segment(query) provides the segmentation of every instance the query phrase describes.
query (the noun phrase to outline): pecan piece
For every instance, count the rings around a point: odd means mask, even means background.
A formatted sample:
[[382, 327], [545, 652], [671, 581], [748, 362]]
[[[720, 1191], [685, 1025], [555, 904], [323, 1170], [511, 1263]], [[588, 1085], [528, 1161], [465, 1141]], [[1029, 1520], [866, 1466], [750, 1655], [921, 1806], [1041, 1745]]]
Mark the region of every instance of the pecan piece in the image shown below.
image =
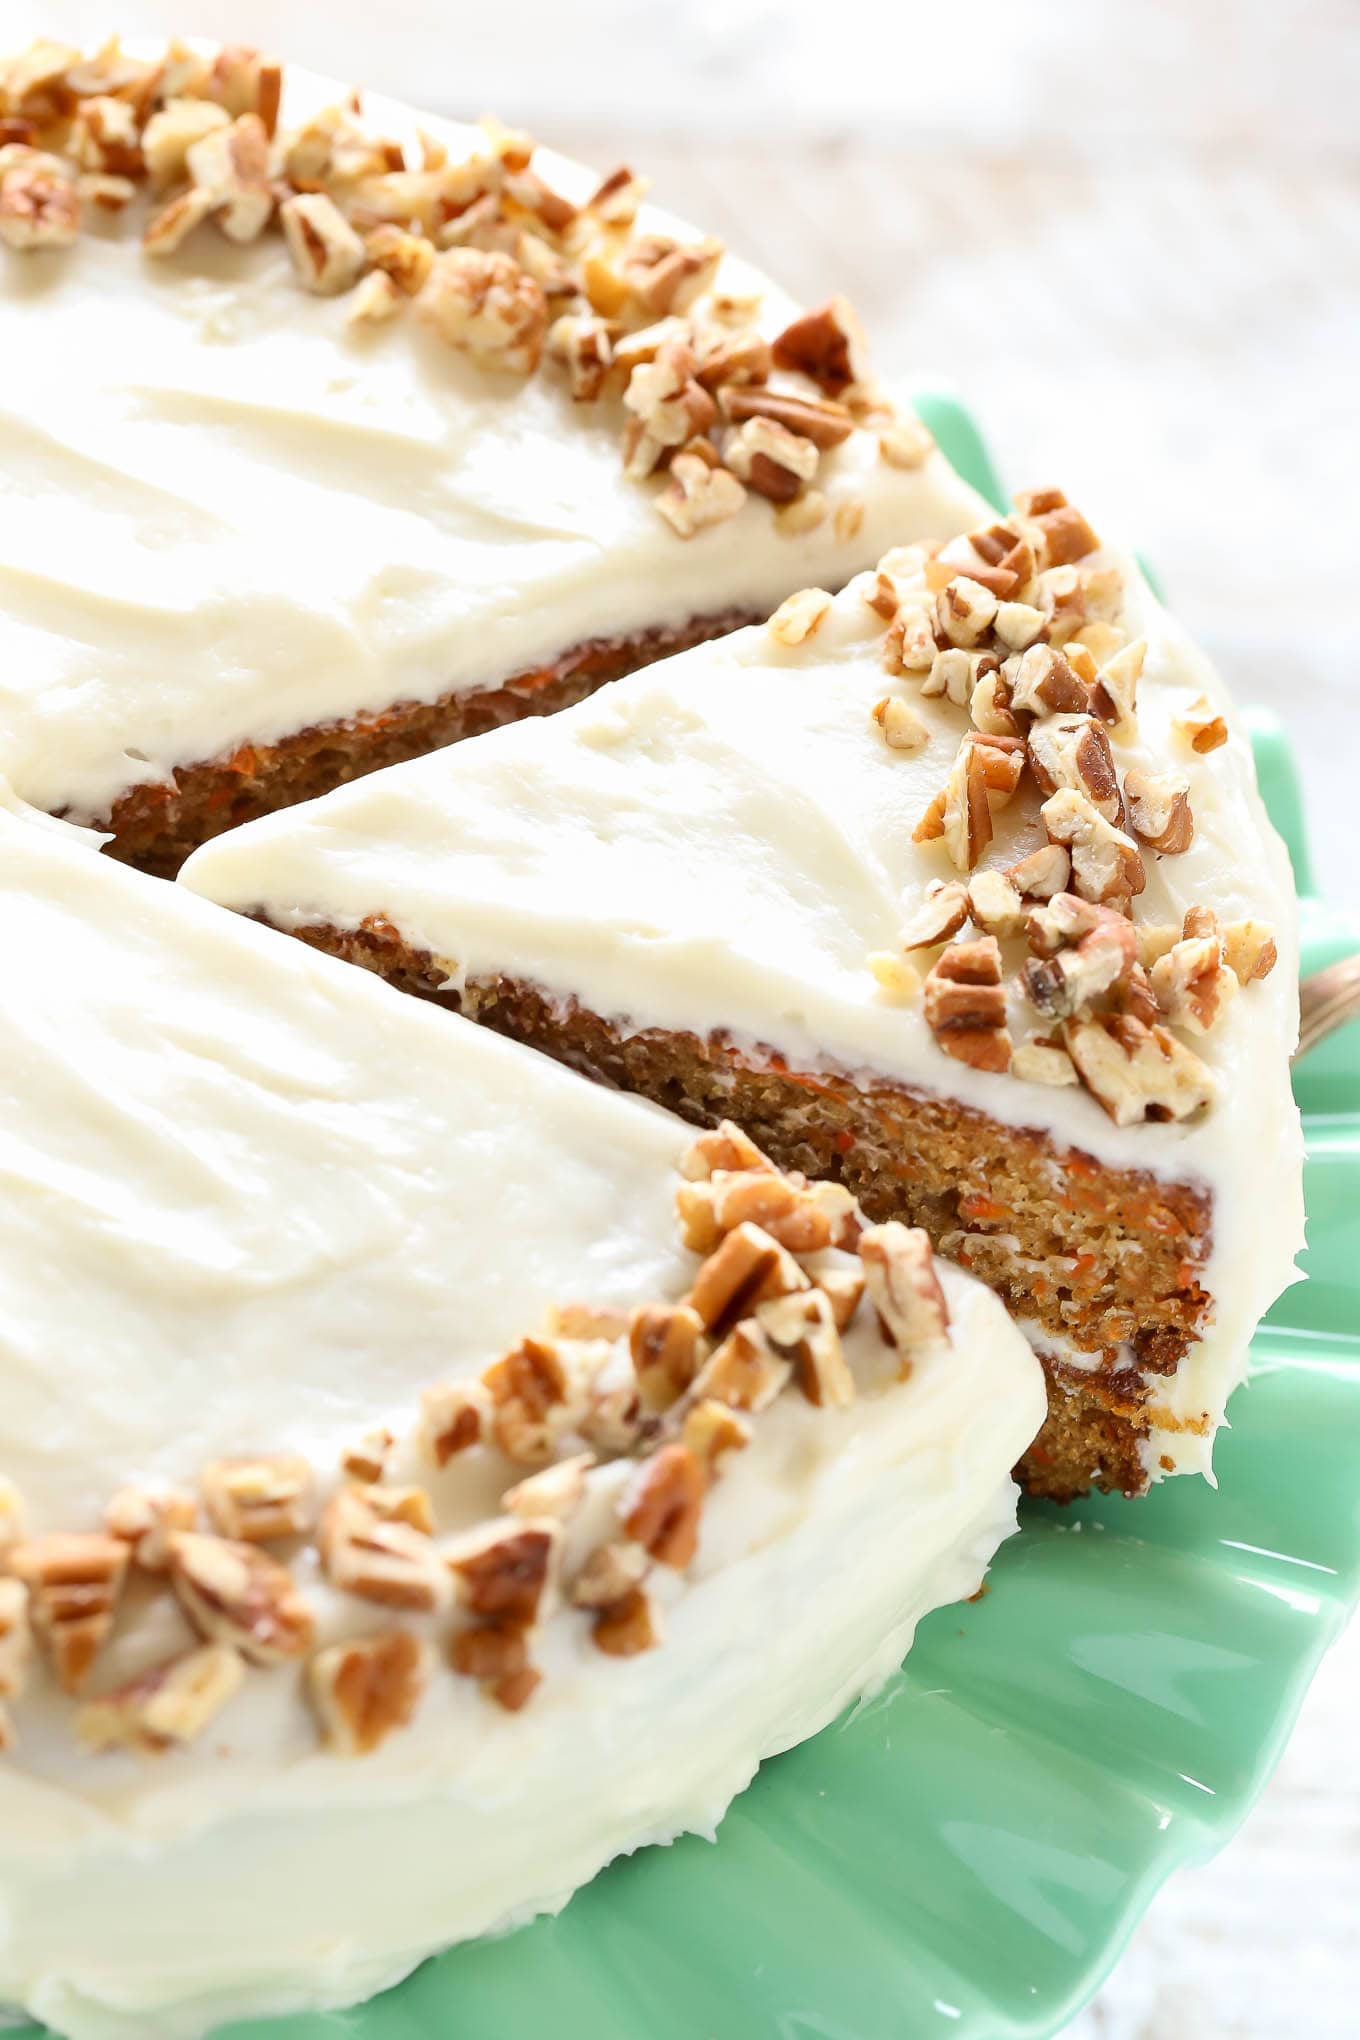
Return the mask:
[[691, 1180], [700, 1180], [718, 1172], [745, 1172], [757, 1169], [775, 1173], [775, 1166], [742, 1129], [730, 1120], [722, 1120], [716, 1128], [700, 1133], [681, 1156], [680, 1166], [683, 1176]]
[[27, 1587], [29, 1616], [33, 1631], [48, 1653], [59, 1684], [66, 1693], [79, 1692], [112, 1629], [129, 1562], [129, 1546], [120, 1540], [101, 1533], [51, 1533], [15, 1546], [8, 1555], [9, 1571]]
[[385, 1514], [381, 1488], [347, 1487], [334, 1494], [322, 1514], [318, 1531], [318, 1546], [325, 1573], [340, 1590], [383, 1605], [427, 1614], [441, 1608], [449, 1598], [449, 1581], [429, 1534], [397, 1514]]
[[94, 1751], [126, 1746], [152, 1755], [197, 1739], [244, 1682], [245, 1667], [240, 1653], [228, 1644], [208, 1643], [166, 1660], [79, 1708], [74, 1726], [80, 1742]]
[[574, 402], [592, 402], [601, 396], [614, 356], [610, 323], [594, 315], [562, 314], [549, 331], [547, 345], [550, 358], [563, 364], [567, 371], [570, 392]]
[[339, 1755], [358, 1756], [373, 1752], [392, 1734], [410, 1724], [429, 1685], [432, 1666], [430, 1647], [408, 1631], [390, 1630], [328, 1647], [314, 1654], [308, 1668], [309, 1689], [326, 1746]]
[[496, 1444], [509, 1458], [527, 1464], [545, 1463], [554, 1456], [557, 1441], [579, 1413], [579, 1399], [565, 1363], [563, 1350], [559, 1343], [528, 1337], [485, 1371], [482, 1379], [492, 1401], [491, 1432]]
[[17, 1578], [0, 1577], [0, 1702], [18, 1697], [24, 1686], [32, 1644], [32, 1630], [29, 1618], [29, 1590], [26, 1584]]
[[820, 456], [815, 445], [772, 419], [755, 416], [727, 434], [722, 445], [725, 464], [749, 489], [777, 503], [788, 503], [815, 476]]
[[263, 124], [255, 113], [245, 113], [225, 127], [215, 127], [189, 146], [185, 164], [194, 185], [209, 194], [215, 219], [227, 238], [242, 244], [254, 241], [264, 230], [273, 214], [275, 196], [270, 174], [270, 144]]
[[937, 633], [955, 647], [971, 649], [979, 645], [990, 632], [997, 610], [997, 599], [990, 589], [966, 575], [959, 575], [950, 580], [936, 596], [934, 619]]
[[76, 241], [81, 223], [81, 200], [70, 170], [60, 159], [37, 150], [7, 147], [0, 166], [0, 244], [21, 252], [70, 246]]
[[142, 132], [141, 151], [153, 190], [164, 191], [187, 175], [187, 157], [189, 148], [213, 131], [230, 126], [230, 117], [224, 108], [213, 101], [192, 97], [171, 98], [151, 115]]
[[1206, 754], [1228, 743], [1228, 731], [1225, 719], [1213, 706], [1206, 696], [1202, 695], [1173, 720], [1172, 726], [1195, 753]]
[[445, 1561], [454, 1577], [460, 1601], [474, 1615], [490, 1622], [530, 1626], [536, 1621], [561, 1546], [562, 1528], [554, 1518], [530, 1519], [512, 1517], [481, 1526], [445, 1552]]
[[606, 1654], [619, 1657], [633, 1656], [658, 1646], [663, 1639], [659, 1609], [641, 1586], [633, 1588], [617, 1601], [600, 1610], [592, 1624], [592, 1638], [597, 1647]]
[[699, 1461], [709, 1479], [715, 1478], [728, 1451], [744, 1449], [750, 1443], [753, 1433], [750, 1423], [730, 1405], [715, 1398], [705, 1398], [686, 1407], [679, 1440]]
[[1100, 665], [1096, 679], [1090, 689], [1089, 703], [1091, 710], [1110, 726], [1121, 741], [1132, 741], [1137, 734], [1136, 711], [1137, 689], [1147, 651], [1146, 640], [1140, 639], [1130, 643]]
[[790, 1365], [775, 1354], [756, 1317], [748, 1318], [736, 1324], [707, 1360], [691, 1387], [695, 1401], [711, 1399], [754, 1414], [769, 1406], [783, 1390], [790, 1377]]
[[719, 392], [719, 403], [724, 416], [735, 426], [754, 418], [764, 418], [780, 424], [793, 434], [809, 441], [822, 452], [846, 441], [855, 427], [853, 419], [843, 405], [832, 401], [801, 397], [762, 386], [727, 384]]
[[193, 1529], [197, 1515], [197, 1503], [191, 1494], [173, 1489], [155, 1491], [126, 1487], [116, 1492], [105, 1509], [104, 1526], [108, 1533], [130, 1545], [133, 1562], [144, 1571], [163, 1574], [169, 1563], [169, 1539], [176, 1531]]
[[1017, 1044], [1012, 1056], [1011, 1074], [1022, 1081], [1057, 1087], [1076, 1085], [1079, 1081], [1075, 1066], [1064, 1048], [1048, 1040], [1036, 1038]]
[[490, 1388], [482, 1381], [460, 1381], [432, 1386], [422, 1393], [419, 1438], [422, 1451], [439, 1467], [444, 1467], [452, 1457], [481, 1442], [491, 1424], [494, 1406]]
[[1150, 975], [1153, 994], [1162, 1013], [1169, 1021], [1199, 1035], [1209, 1032], [1232, 995], [1238, 991], [1238, 978], [1223, 960], [1223, 945], [1216, 933], [1181, 939], [1153, 964]]
[[224, 1459], [205, 1466], [199, 1478], [209, 1518], [220, 1536], [252, 1543], [300, 1535], [310, 1528], [316, 1507], [314, 1482], [310, 1464], [300, 1455], [278, 1455]]
[[1062, 1038], [1083, 1082], [1117, 1125], [1185, 1119], [1203, 1110], [1214, 1097], [1213, 1081], [1202, 1060], [1160, 1025], [1149, 1026], [1132, 1015], [1122, 1014], [1066, 1022]]
[[901, 933], [901, 945], [905, 951], [934, 946], [948, 940], [960, 931], [968, 918], [968, 890], [961, 882], [939, 883], [929, 891], [904, 924]]
[[810, 1286], [806, 1274], [778, 1242], [756, 1225], [746, 1222], [735, 1227], [698, 1269], [688, 1299], [707, 1331], [721, 1335], [761, 1301]]
[[658, 1304], [642, 1306], [634, 1313], [629, 1330], [630, 1351], [643, 1399], [651, 1409], [666, 1409], [689, 1387], [701, 1363], [703, 1322], [696, 1310], [684, 1303], [674, 1305]]
[[542, 1675], [528, 1661], [528, 1640], [523, 1630], [512, 1624], [487, 1624], [467, 1628], [454, 1635], [450, 1648], [450, 1661], [456, 1673], [478, 1679], [486, 1696], [508, 1711], [517, 1712], [525, 1706], [541, 1682]]
[[656, 497], [656, 508], [681, 538], [690, 538], [708, 527], [727, 521], [740, 511], [746, 499], [746, 490], [734, 475], [721, 466], [713, 466], [699, 454], [685, 449], [670, 462], [668, 486]]
[[905, 700], [895, 696], [885, 696], [877, 702], [871, 712], [873, 720], [881, 731], [885, 742], [890, 749], [914, 754], [923, 748], [930, 738], [928, 728], [918, 713]]
[[982, 932], [1002, 939], [1019, 933], [1023, 920], [1023, 906], [1020, 892], [1009, 876], [995, 868], [974, 873], [968, 884], [965, 895], [968, 915]]
[[365, 252], [377, 271], [386, 275], [403, 295], [414, 296], [424, 287], [435, 259], [435, 251], [428, 239], [407, 230], [393, 222], [383, 222], [369, 232], [364, 239]]
[[569, 1597], [575, 1606], [592, 1608], [606, 1608], [621, 1599], [645, 1578], [651, 1564], [650, 1554], [640, 1542], [617, 1539], [598, 1546], [588, 1557], [570, 1584]]
[[1221, 932], [1224, 960], [1234, 972], [1240, 984], [1245, 985], [1268, 975], [1278, 960], [1278, 952], [1272, 930], [1268, 924], [1253, 918], [1224, 924]]
[[541, 285], [506, 253], [455, 246], [436, 255], [416, 302], [418, 313], [450, 346], [469, 355], [479, 366], [529, 376], [539, 364], [548, 328], [547, 300]]
[[839, 295], [794, 319], [774, 339], [772, 351], [775, 366], [807, 375], [830, 397], [838, 397], [850, 385], [864, 381], [868, 373], [868, 351], [863, 329], [850, 303]]
[[797, 592], [784, 600], [770, 618], [767, 628], [777, 643], [790, 648], [798, 647], [814, 634], [831, 610], [832, 596], [823, 589], [808, 588]]
[[1006, 1000], [1001, 978], [1001, 959], [997, 940], [992, 935], [946, 947], [924, 981], [925, 1018], [943, 1052], [982, 1070], [1003, 1071], [1010, 1065], [1011, 1039], [1006, 1026]]
[[313, 1616], [288, 1570], [257, 1546], [193, 1532], [177, 1532], [169, 1542], [169, 1574], [174, 1591], [192, 1625], [206, 1641], [232, 1646], [253, 1663], [268, 1665], [306, 1654], [310, 1647], [314, 1628]]
[[1085, 900], [1101, 903], [1120, 903], [1143, 891], [1146, 881], [1142, 857], [1131, 838], [1107, 821], [1083, 791], [1063, 787], [1044, 803], [1039, 814], [1050, 839], [1069, 850], [1073, 889]]
[[1024, 899], [1050, 899], [1067, 888], [1070, 878], [1071, 864], [1067, 851], [1060, 845], [1050, 843], [1042, 846], [1006, 869], [1004, 875]]
[[620, 1518], [625, 1537], [642, 1546], [653, 1560], [679, 1571], [688, 1566], [697, 1551], [701, 1511], [707, 1484], [703, 1467], [692, 1451], [680, 1444], [668, 1444], [640, 1464], [620, 1503]]
[[1118, 829], [1123, 821], [1123, 807], [1110, 741], [1103, 724], [1088, 714], [1057, 714], [1033, 723], [1027, 739], [1027, 761], [1042, 792], [1049, 795], [1068, 787], [1083, 793], [1106, 822]]
[[582, 1453], [561, 1461], [525, 1478], [506, 1491], [502, 1497], [502, 1505], [510, 1514], [527, 1519], [549, 1519], [564, 1523], [573, 1515], [584, 1498], [586, 1490], [586, 1474], [595, 1463], [592, 1453]]
[[722, 242], [708, 236], [689, 244], [681, 244], [669, 236], [656, 234], [639, 236], [626, 250], [622, 265], [623, 278], [637, 303], [653, 317], [683, 312], [714, 282], [724, 252]]
[[1163, 854], [1181, 854], [1191, 846], [1194, 826], [1187, 781], [1172, 773], [1158, 775], [1135, 766], [1126, 773], [1125, 786], [1131, 832], [1151, 848]]
[[330, 198], [322, 192], [300, 194], [285, 200], [278, 211], [289, 256], [298, 279], [307, 290], [319, 295], [335, 295], [348, 289], [360, 276], [366, 258], [363, 242]]
[[947, 1304], [934, 1263], [934, 1255], [928, 1235], [920, 1228], [910, 1228], [895, 1220], [867, 1229], [858, 1244], [867, 1290], [887, 1339], [905, 1358], [948, 1337], [950, 1319]]
[[844, 1353], [830, 1298], [817, 1288], [773, 1300], [757, 1307], [757, 1320], [775, 1353], [792, 1364], [805, 1397], [816, 1406], [848, 1407], [855, 1399], [855, 1384]]

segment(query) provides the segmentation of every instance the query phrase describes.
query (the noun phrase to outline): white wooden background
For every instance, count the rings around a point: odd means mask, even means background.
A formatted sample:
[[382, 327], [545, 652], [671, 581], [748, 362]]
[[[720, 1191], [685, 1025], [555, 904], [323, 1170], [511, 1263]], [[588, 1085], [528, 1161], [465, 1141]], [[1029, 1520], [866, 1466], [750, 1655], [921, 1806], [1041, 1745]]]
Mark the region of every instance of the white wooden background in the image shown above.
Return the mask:
[[[1242, 695], [1282, 714], [1300, 753], [1324, 889], [1360, 909], [1358, 633], [1348, 625], [1360, 535], [1354, 489], [1360, 457], [1360, 13], [1352, 0], [1027, 0], [895, 0], [520, 0], [512, 8], [428, 0], [46, 0], [0, 0], [8, 40], [48, 27], [90, 38], [109, 28], [231, 35], [451, 113], [490, 109], [606, 166], [624, 159], [651, 173], [659, 197], [759, 258], [805, 300], [844, 288], [862, 310], [883, 369], [948, 378], [981, 415], [1011, 481], [1057, 480], [1103, 525], [1133, 537], [1159, 565], [1173, 598]], [[1339, 2040], [1360, 2034], [1360, 1629], [1353, 1629], [1320, 1675], [1278, 1775], [1246, 1828], [1213, 1865], [1178, 1877], [1155, 1904], [1112, 1980], [1067, 2040]]]

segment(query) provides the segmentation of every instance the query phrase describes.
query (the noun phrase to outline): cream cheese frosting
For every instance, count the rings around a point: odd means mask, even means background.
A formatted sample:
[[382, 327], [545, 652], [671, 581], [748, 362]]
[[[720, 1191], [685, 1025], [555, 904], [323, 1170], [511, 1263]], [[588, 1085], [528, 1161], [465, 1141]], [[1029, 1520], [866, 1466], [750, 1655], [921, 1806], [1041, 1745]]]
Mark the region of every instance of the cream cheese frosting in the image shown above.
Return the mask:
[[[515, 376], [480, 368], [411, 318], [361, 330], [346, 323], [347, 301], [302, 291], [278, 236], [237, 247], [206, 226], [168, 259], [144, 258], [137, 239], [143, 207], [119, 222], [91, 225], [69, 251], [17, 255], [1, 249], [0, 319], [0, 766], [23, 798], [81, 821], [103, 819], [128, 787], [335, 719], [501, 683], [580, 644], [738, 609], [763, 613], [807, 580], [845, 581], [899, 537], [951, 534], [977, 519], [979, 501], [937, 452], [911, 472], [880, 460], [876, 436], [860, 429], [820, 463], [828, 515], [802, 536], [780, 531], [767, 501], [752, 495], [731, 521], [683, 541], [656, 515], [652, 490], [622, 474], [620, 402], [573, 403], [562, 375]], [[478, 130], [427, 119], [373, 95], [364, 106], [371, 128], [413, 142], [418, 126], [446, 143], [455, 162], [486, 143]], [[722, 290], [761, 294], [758, 324], [777, 332], [796, 308], [749, 265], [729, 256], [717, 278]], [[289, 69], [282, 119], [293, 124], [345, 95], [335, 82]], [[556, 188], [579, 203], [598, 181], [586, 168], [541, 151], [534, 161]], [[691, 232], [663, 212], [644, 207], [642, 230]]]
[[[1263, 813], [1249, 748], [1221, 681], [1128, 558], [1106, 549], [1081, 564], [1122, 572], [1126, 634], [1146, 640], [1135, 736], [1113, 742], [1117, 767], [1175, 768], [1188, 782], [1196, 833], [1184, 855], [1149, 856], [1138, 920], [1179, 925], [1188, 906], [1207, 902], [1224, 921], [1255, 916], [1273, 925], [1280, 957], [1274, 974], [1236, 998], [1196, 1050], [1210, 1067], [1217, 1102], [1198, 1119], [1118, 1127], [1082, 1088], [1052, 1089], [944, 1059], [917, 1003], [896, 1003], [877, 986], [868, 958], [897, 948], [904, 919], [935, 880], [956, 876], [940, 843], [915, 843], [912, 832], [951, 767], [963, 719], [946, 698], [911, 697], [929, 738], [915, 753], [888, 748], [870, 713], [886, 690], [872, 576], [852, 582], [801, 646], [756, 627], [660, 664], [548, 723], [520, 727], [358, 783], [205, 847], [184, 868], [185, 885], [289, 928], [323, 921], [350, 930], [375, 912], [446, 967], [453, 986], [488, 972], [526, 979], [629, 1029], [726, 1030], [749, 1048], [769, 1047], [805, 1070], [827, 1063], [960, 1099], [1011, 1125], [1038, 1127], [1105, 1162], [1190, 1181], [1213, 1194], [1212, 1322], [1174, 1376], [1156, 1383], [1159, 1424], [1144, 1447], [1148, 1472], [1211, 1469], [1212, 1435], [1260, 1314], [1290, 1280], [1302, 1237], [1301, 1134], [1286, 1067], [1297, 1029], [1295, 907], [1286, 851]], [[983, 862], [1004, 866], [1043, 839], [1030, 799], [996, 815], [997, 837]], [[1201, 756], [1172, 727], [1201, 695], [1228, 718], [1227, 744]]]
[[[296, 1451], [328, 1478], [342, 1449], [376, 1423], [409, 1440], [412, 1402], [428, 1382], [472, 1376], [552, 1302], [678, 1296], [689, 1280], [671, 1205], [690, 1130], [659, 1110], [594, 1088], [543, 1058], [401, 997], [368, 976], [95, 855], [77, 831], [0, 804], [0, 869], [13, 989], [0, 1014], [7, 1101], [0, 1132], [0, 1396], [6, 1409], [0, 1468], [24, 1496], [30, 1534], [93, 1527], [106, 1496], [125, 1482], [190, 1484], [205, 1458], [235, 1451]], [[255, 1669], [200, 1742], [158, 1758], [79, 1750], [69, 1701], [40, 1673], [12, 1709], [19, 1740], [0, 1761], [0, 1996], [77, 2040], [187, 2040], [232, 2017], [348, 2002], [397, 1979], [432, 1950], [556, 1906], [619, 1851], [712, 1826], [764, 1756], [807, 1736], [895, 1667], [927, 1609], [972, 1591], [1015, 1516], [1009, 1469], [1042, 1420], [1043, 1380], [1030, 1352], [987, 1290], [941, 1267], [953, 1329], [902, 1378], [866, 1311], [846, 1338], [860, 1396], [847, 1410], [781, 1397], [707, 1499], [697, 1560], [658, 1586], [666, 1632], [662, 1647], [628, 1661], [603, 1657], [570, 1612], [542, 1627], [543, 1685], [523, 1714], [504, 1714], [443, 1667], [413, 1724], [361, 1760], [322, 1752], [294, 1668]], [[165, 1595], [120, 1622], [91, 1683], [101, 1691], [189, 1640]], [[477, 1481], [458, 1459], [429, 1483], [441, 1531], [486, 1510]], [[298, 1558], [295, 1569], [325, 1641], [365, 1615]]]

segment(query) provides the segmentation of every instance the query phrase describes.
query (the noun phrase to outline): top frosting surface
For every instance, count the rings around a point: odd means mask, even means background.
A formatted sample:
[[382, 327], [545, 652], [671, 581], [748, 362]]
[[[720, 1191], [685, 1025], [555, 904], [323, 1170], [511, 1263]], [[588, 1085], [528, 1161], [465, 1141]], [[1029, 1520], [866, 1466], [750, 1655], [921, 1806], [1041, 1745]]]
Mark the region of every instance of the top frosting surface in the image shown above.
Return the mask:
[[[0, 766], [23, 797], [83, 820], [101, 817], [129, 785], [333, 718], [505, 680], [580, 643], [738, 607], [764, 611], [805, 580], [846, 580], [896, 537], [948, 533], [975, 519], [978, 501], [938, 455], [911, 473], [887, 465], [867, 431], [825, 456], [818, 479], [833, 513], [804, 536], [781, 535], [765, 500], [752, 496], [733, 521], [682, 541], [655, 513], [652, 488], [623, 477], [619, 403], [574, 404], [561, 375], [518, 376], [479, 368], [408, 316], [381, 327], [347, 328], [345, 298], [313, 297], [299, 287], [278, 236], [237, 248], [207, 225], [165, 260], [142, 255], [137, 206], [122, 222], [89, 226], [69, 252], [1, 255], [0, 325]], [[294, 122], [341, 95], [339, 86], [290, 70], [283, 119]], [[760, 323], [776, 331], [793, 307], [743, 263], [729, 257], [722, 286], [764, 290]], [[592, 172], [542, 152], [543, 173], [578, 202], [594, 187]], [[365, 107], [373, 129], [410, 138], [414, 116], [375, 97]], [[475, 130], [428, 121], [458, 160], [486, 142]], [[854, 499], [866, 505], [858, 533], [840, 537], [833, 510]], [[644, 209], [642, 226], [676, 227], [666, 215]]]

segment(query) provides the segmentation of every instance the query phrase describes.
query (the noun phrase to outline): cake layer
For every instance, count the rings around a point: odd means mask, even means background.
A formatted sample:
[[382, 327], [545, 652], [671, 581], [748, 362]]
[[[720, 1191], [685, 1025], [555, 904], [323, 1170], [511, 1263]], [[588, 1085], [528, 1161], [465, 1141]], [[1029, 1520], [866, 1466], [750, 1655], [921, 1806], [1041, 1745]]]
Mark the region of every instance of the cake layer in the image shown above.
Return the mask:
[[[779, 1178], [733, 1135], [703, 1150], [672, 1116], [584, 1083], [545, 1058], [403, 999], [371, 978], [97, 856], [68, 827], [0, 806], [0, 868], [13, 988], [0, 1016], [7, 1099], [0, 1136], [0, 1401], [0, 1995], [77, 2040], [181, 2040], [236, 2016], [350, 2001], [397, 1978], [435, 1948], [554, 1906], [619, 1851], [713, 1824], [765, 1755], [806, 1736], [896, 1665], [922, 1612], [972, 1590], [1015, 1515], [1009, 1470], [1043, 1416], [1040, 1370], [994, 1298], [902, 1231], [862, 1235], [847, 1198]], [[761, 1288], [717, 1274], [754, 1241]], [[602, 1552], [625, 1579], [586, 1592]], [[638, 1343], [637, 1309], [668, 1338]]]
[[[0, 78], [0, 110], [42, 146], [10, 145], [0, 184], [0, 352], [8, 368], [0, 418], [0, 765], [23, 798], [76, 820], [111, 825], [121, 851], [162, 866], [190, 841], [261, 807], [390, 760], [391, 710], [412, 748], [534, 705], [533, 679], [566, 663], [594, 681], [648, 656], [656, 636], [679, 642], [772, 607], [809, 578], [844, 582], [897, 535], [946, 535], [975, 518], [979, 502], [914, 426], [881, 452], [890, 406], [861, 379], [844, 404], [798, 368], [771, 368], [768, 344], [797, 310], [767, 279], [625, 189], [590, 204], [598, 176], [514, 137], [427, 119], [373, 96], [356, 119], [339, 84], [290, 69], [272, 143], [256, 113], [263, 85], [184, 55], [158, 74], [110, 58], [104, 86], [143, 123], [115, 166], [152, 179], [79, 201], [76, 169], [115, 161], [55, 80]], [[796, 393], [815, 415], [795, 433], [755, 426], [800, 469], [760, 469], [749, 488], [723, 470], [722, 519], [680, 531], [661, 514], [678, 445], [656, 351], [684, 340], [682, 408], [713, 460], [749, 432], [730, 390]], [[468, 278], [448, 264], [472, 263], [479, 289], [505, 270], [535, 314], [522, 358], [456, 294]], [[35, 177], [84, 208], [80, 233], [63, 237], [55, 208], [35, 237], [21, 207]], [[213, 154], [227, 132], [262, 156], [255, 210]], [[306, 269], [305, 204], [328, 206], [314, 216], [347, 255], [334, 279]], [[139, 239], [180, 195], [202, 220], [169, 250]], [[582, 330], [612, 368], [597, 388], [583, 382], [561, 336]], [[187, 161], [178, 126], [226, 115], [213, 92], [239, 117]], [[300, 734], [336, 728], [334, 744], [304, 743], [305, 777], [271, 755]], [[668, 247], [702, 264], [694, 282], [652, 272]], [[455, 698], [495, 693], [494, 714], [459, 716]]]
[[[907, 1216], [992, 1283], [1077, 1367], [1110, 1416], [1141, 1410], [1113, 1465], [1103, 1417], [1085, 1468], [1066, 1445], [1035, 1486], [1068, 1494], [1094, 1477], [1122, 1487], [1210, 1462], [1211, 1439], [1260, 1312], [1289, 1279], [1301, 1236], [1300, 1139], [1286, 1068], [1297, 1020], [1292, 887], [1222, 685], [1126, 557], [1090, 543], [1077, 559], [1038, 567], [1003, 623], [1030, 639], [1068, 693], [1065, 710], [1023, 695], [1020, 662], [983, 622], [969, 650], [952, 644], [933, 607], [986, 559], [968, 543], [930, 559], [908, 547], [842, 593], [795, 599], [774, 622], [652, 668], [550, 723], [517, 729], [374, 779], [223, 841], [190, 861], [187, 884], [339, 950], [697, 1119], [732, 1113], [788, 1165], [837, 1170], [877, 1216]], [[1241, 987], [1223, 960], [1222, 929], [1248, 948], [1269, 976]], [[964, 783], [972, 761], [1017, 789], [1005, 806]], [[1083, 738], [1113, 783], [1081, 790]], [[1125, 1012], [1146, 1043], [1140, 1063], [1121, 1047]], [[1165, 836], [1158, 801], [1184, 817], [1184, 841]], [[1008, 982], [941, 985], [952, 969]], [[946, 946], [972, 915], [980, 941]], [[1117, 898], [1111, 871], [1142, 885]]]

